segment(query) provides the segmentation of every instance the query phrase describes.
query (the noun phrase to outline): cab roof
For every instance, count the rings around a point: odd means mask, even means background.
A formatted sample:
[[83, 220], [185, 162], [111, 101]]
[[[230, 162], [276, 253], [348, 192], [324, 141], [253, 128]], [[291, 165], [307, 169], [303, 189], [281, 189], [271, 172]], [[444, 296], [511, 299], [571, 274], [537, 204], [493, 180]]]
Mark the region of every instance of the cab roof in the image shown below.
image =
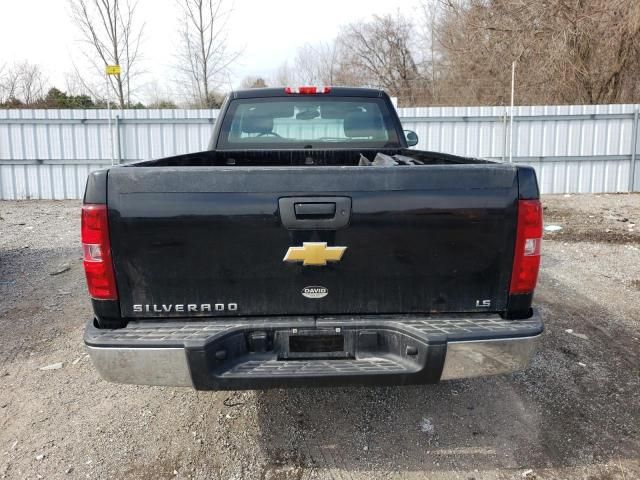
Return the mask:
[[246, 99], [272, 97], [295, 97], [299, 96], [336, 97], [367, 97], [371, 98], [382, 97], [386, 95], [382, 90], [373, 88], [351, 87], [332, 87], [329, 93], [306, 94], [288, 93], [285, 92], [285, 87], [278, 87], [274, 88], [260, 88], [237, 90], [231, 92], [230, 95], [232, 99]]

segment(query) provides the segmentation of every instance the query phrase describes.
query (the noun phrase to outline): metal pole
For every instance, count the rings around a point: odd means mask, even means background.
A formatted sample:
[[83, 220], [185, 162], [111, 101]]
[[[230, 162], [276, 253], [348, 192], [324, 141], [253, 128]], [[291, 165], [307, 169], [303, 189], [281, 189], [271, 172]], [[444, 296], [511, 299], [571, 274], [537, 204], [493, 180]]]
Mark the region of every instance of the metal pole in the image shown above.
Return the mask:
[[507, 119], [508, 115], [506, 106], [505, 105], [504, 113], [502, 117], [503, 129], [503, 146], [502, 159], [503, 163], [506, 159], [507, 151], [508, 127], [507, 124]]
[[108, 119], [109, 137], [109, 141], [111, 165], [114, 165], [114, 157], [113, 142], [112, 119], [110, 101], [109, 79], [109, 75], [106, 73], [106, 79], [107, 93], [106, 91], [107, 99]]
[[[634, 113], [633, 131], [632, 133], [631, 156], [629, 186], [629, 192], [635, 192], [635, 182], [636, 162], [638, 141], [639, 115], [639, 110], [637, 106]], [[640, 185], [639, 188], [640, 191]]]
[[122, 164], [121, 149], [121, 145], [120, 124], [120, 115], [116, 115], [115, 119], [116, 139], [116, 148], [118, 164]]
[[515, 60], [512, 64], [512, 69], [511, 92], [511, 97], [510, 120], [510, 124], [509, 147], [509, 162], [512, 163], [513, 161], [513, 125], [514, 107], [515, 85], [515, 72], [516, 64]]

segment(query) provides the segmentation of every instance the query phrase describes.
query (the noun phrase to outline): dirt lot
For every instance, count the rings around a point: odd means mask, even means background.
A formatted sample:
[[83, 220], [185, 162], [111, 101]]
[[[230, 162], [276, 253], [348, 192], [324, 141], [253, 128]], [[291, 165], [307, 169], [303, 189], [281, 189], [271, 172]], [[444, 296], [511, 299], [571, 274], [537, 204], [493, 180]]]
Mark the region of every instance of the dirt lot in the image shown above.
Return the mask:
[[[546, 223], [564, 227], [559, 232], [545, 234], [543, 269], [536, 301], [544, 315], [547, 329], [532, 368], [522, 374], [403, 388], [332, 388], [210, 393], [181, 389], [114, 385], [100, 380], [83, 351], [82, 328], [90, 313], [78, 251], [78, 202], [0, 202], [0, 478], [91, 478], [350, 479], [392, 478], [503, 479], [542, 478], [640, 479], [640, 195], [545, 197]], [[40, 369], [62, 361], [60, 369]]]

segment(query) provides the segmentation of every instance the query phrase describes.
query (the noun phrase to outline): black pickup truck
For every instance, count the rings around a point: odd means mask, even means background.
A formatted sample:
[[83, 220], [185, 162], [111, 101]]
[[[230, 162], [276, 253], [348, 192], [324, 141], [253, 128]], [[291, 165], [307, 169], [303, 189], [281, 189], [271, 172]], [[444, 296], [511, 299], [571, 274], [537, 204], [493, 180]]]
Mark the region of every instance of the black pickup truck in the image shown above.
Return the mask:
[[299, 87], [231, 92], [223, 105], [207, 151], [123, 165], [94, 172], [88, 178], [82, 211], [82, 239], [85, 269], [94, 312], [83, 337], [95, 367], [104, 379], [117, 382], [156, 385], [192, 386], [197, 389], [241, 389], [308, 385], [365, 384], [412, 384], [517, 371], [527, 367], [544, 327], [539, 314], [531, 305], [540, 262], [542, 214], [535, 171], [528, 167], [411, 149], [417, 142], [416, 133], [404, 131], [388, 95], [376, 89]]

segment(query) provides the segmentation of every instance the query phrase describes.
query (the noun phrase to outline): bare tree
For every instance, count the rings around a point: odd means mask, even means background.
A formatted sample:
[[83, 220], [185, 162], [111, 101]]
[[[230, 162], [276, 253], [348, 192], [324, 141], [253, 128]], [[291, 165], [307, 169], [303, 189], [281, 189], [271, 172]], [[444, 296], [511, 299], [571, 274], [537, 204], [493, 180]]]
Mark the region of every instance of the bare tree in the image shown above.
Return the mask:
[[40, 101], [45, 96], [46, 86], [46, 80], [40, 67], [27, 61], [23, 61], [14, 64], [10, 67], [5, 65], [0, 71], [0, 103], [4, 103], [10, 101], [27, 106], [33, 105]]
[[399, 13], [382, 16], [374, 15], [372, 21], [353, 23], [343, 27], [337, 40], [340, 51], [339, 60], [340, 64], [337, 75], [339, 83], [348, 83], [383, 88], [391, 95], [398, 97], [400, 104], [408, 105], [428, 102], [431, 96], [428, 79], [421, 72], [421, 63], [417, 58], [416, 36], [412, 22]]
[[640, 102], [640, 1], [618, 0], [421, 0], [422, 16], [409, 19], [399, 14], [373, 17], [369, 20], [343, 26], [336, 41], [323, 44], [302, 46], [291, 61], [283, 63], [274, 73], [273, 84], [323, 84], [381, 87], [399, 99], [400, 105], [503, 105], [509, 103], [512, 62], [517, 62], [516, 100], [521, 104], [594, 103]]
[[174, 93], [170, 87], [163, 82], [161, 82], [157, 79], [153, 79], [153, 80], [145, 84], [141, 89], [144, 102], [148, 108], [159, 108], [163, 109], [170, 108], [178, 108], [175, 99]]
[[337, 43], [333, 41], [314, 44], [307, 43], [298, 48], [291, 68], [288, 61], [283, 62], [274, 73], [272, 81], [273, 84], [286, 86], [291, 85], [338, 85], [339, 53]]
[[640, 75], [640, 2], [624, 0], [537, 1], [522, 0], [440, 0], [444, 12], [437, 25], [437, 36], [442, 55], [441, 72], [446, 95], [451, 102], [471, 104], [506, 103], [509, 95], [511, 62], [518, 61], [517, 101], [528, 104], [573, 103], [609, 103], [638, 101], [639, 90], [637, 79]]
[[20, 84], [20, 71], [15, 64], [13, 67], [4, 67], [1, 79], [1, 88], [3, 103], [11, 99], [17, 100], [19, 96]]
[[431, 83], [423, 68], [422, 54], [419, 47], [419, 39], [411, 21], [398, 13], [394, 15], [374, 16], [369, 22], [356, 22], [343, 27], [338, 37], [333, 41], [314, 44], [305, 44], [297, 50], [291, 68], [288, 61], [280, 65], [274, 74], [273, 83], [281, 85], [338, 85], [366, 86], [385, 89], [390, 94], [399, 98], [399, 102], [404, 105], [428, 104], [431, 99]]
[[31, 105], [39, 101], [44, 97], [46, 88], [44, 76], [39, 66], [26, 61], [18, 65], [19, 79], [19, 86], [20, 96], [23, 102], [27, 105]]
[[11, 69], [4, 63], [0, 69], [0, 104], [4, 104], [6, 102], [14, 95], [15, 89], [15, 85], [11, 78]]
[[423, 52], [426, 52], [425, 58], [423, 62], [423, 74], [429, 78], [433, 100], [433, 103], [438, 103], [438, 95], [439, 71], [438, 64], [442, 61], [442, 56], [438, 50], [436, 36], [436, 26], [440, 19], [441, 8], [438, 0], [422, 0], [420, 5], [422, 12], [422, 21], [420, 25], [420, 34]]
[[[131, 104], [132, 95], [136, 78], [141, 72], [139, 67], [140, 57], [140, 48], [145, 24], [136, 23], [136, 14], [137, 0], [69, 0], [71, 7], [72, 17], [81, 35], [82, 41], [86, 46], [83, 54], [98, 76], [104, 75], [105, 66], [115, 64], [120, 65], [122, 69], [122, 74], [108, 77], [108, 84], [112, 93], [116, 95], [120, 107], [124, 108]], [[86, 82], [84, 74], [77, 77], [84, 80], [86, 89], [96, 94], [101, 88]]]
[[334, 41], [330, 42], [323, 42], [315, 44], [306, 44], [299, 48], [294, 61], [294, 65], [298, 76], [299, 83], [310, 85], [333, 85], [337, 83], [338, 77], [338, 62], [339, 52], [337, 43]]
[[80, 78], [76, 71], [72, 71], [64, 73], [64, 79], [65, 91], [70, 95], [77, 96], [84, 95], [89, 96], [93, 96], [92, 92], [86, 87], [85, 83], [82, 78]]
[[224, 81], [229, 72], [230, 66], [238, 57], [240, 52], [231, 50], [228, 42], [227, 31], [227, 25], [231, 11], [224, 0], [178, 0], [182, 13], [182, 23], [179, 32], [180, 44], [176, 67], [179, 74], [179, 83], [194, 105], [204, 108], [213, 108], [219, 102], [216, 92]]
[[277, 67], [271, 78], [269, 83], [276, 86], [290, 86], [295, 83], [297, 83], [293, 70], [290, 67], [288, 61], [285, 61]]

